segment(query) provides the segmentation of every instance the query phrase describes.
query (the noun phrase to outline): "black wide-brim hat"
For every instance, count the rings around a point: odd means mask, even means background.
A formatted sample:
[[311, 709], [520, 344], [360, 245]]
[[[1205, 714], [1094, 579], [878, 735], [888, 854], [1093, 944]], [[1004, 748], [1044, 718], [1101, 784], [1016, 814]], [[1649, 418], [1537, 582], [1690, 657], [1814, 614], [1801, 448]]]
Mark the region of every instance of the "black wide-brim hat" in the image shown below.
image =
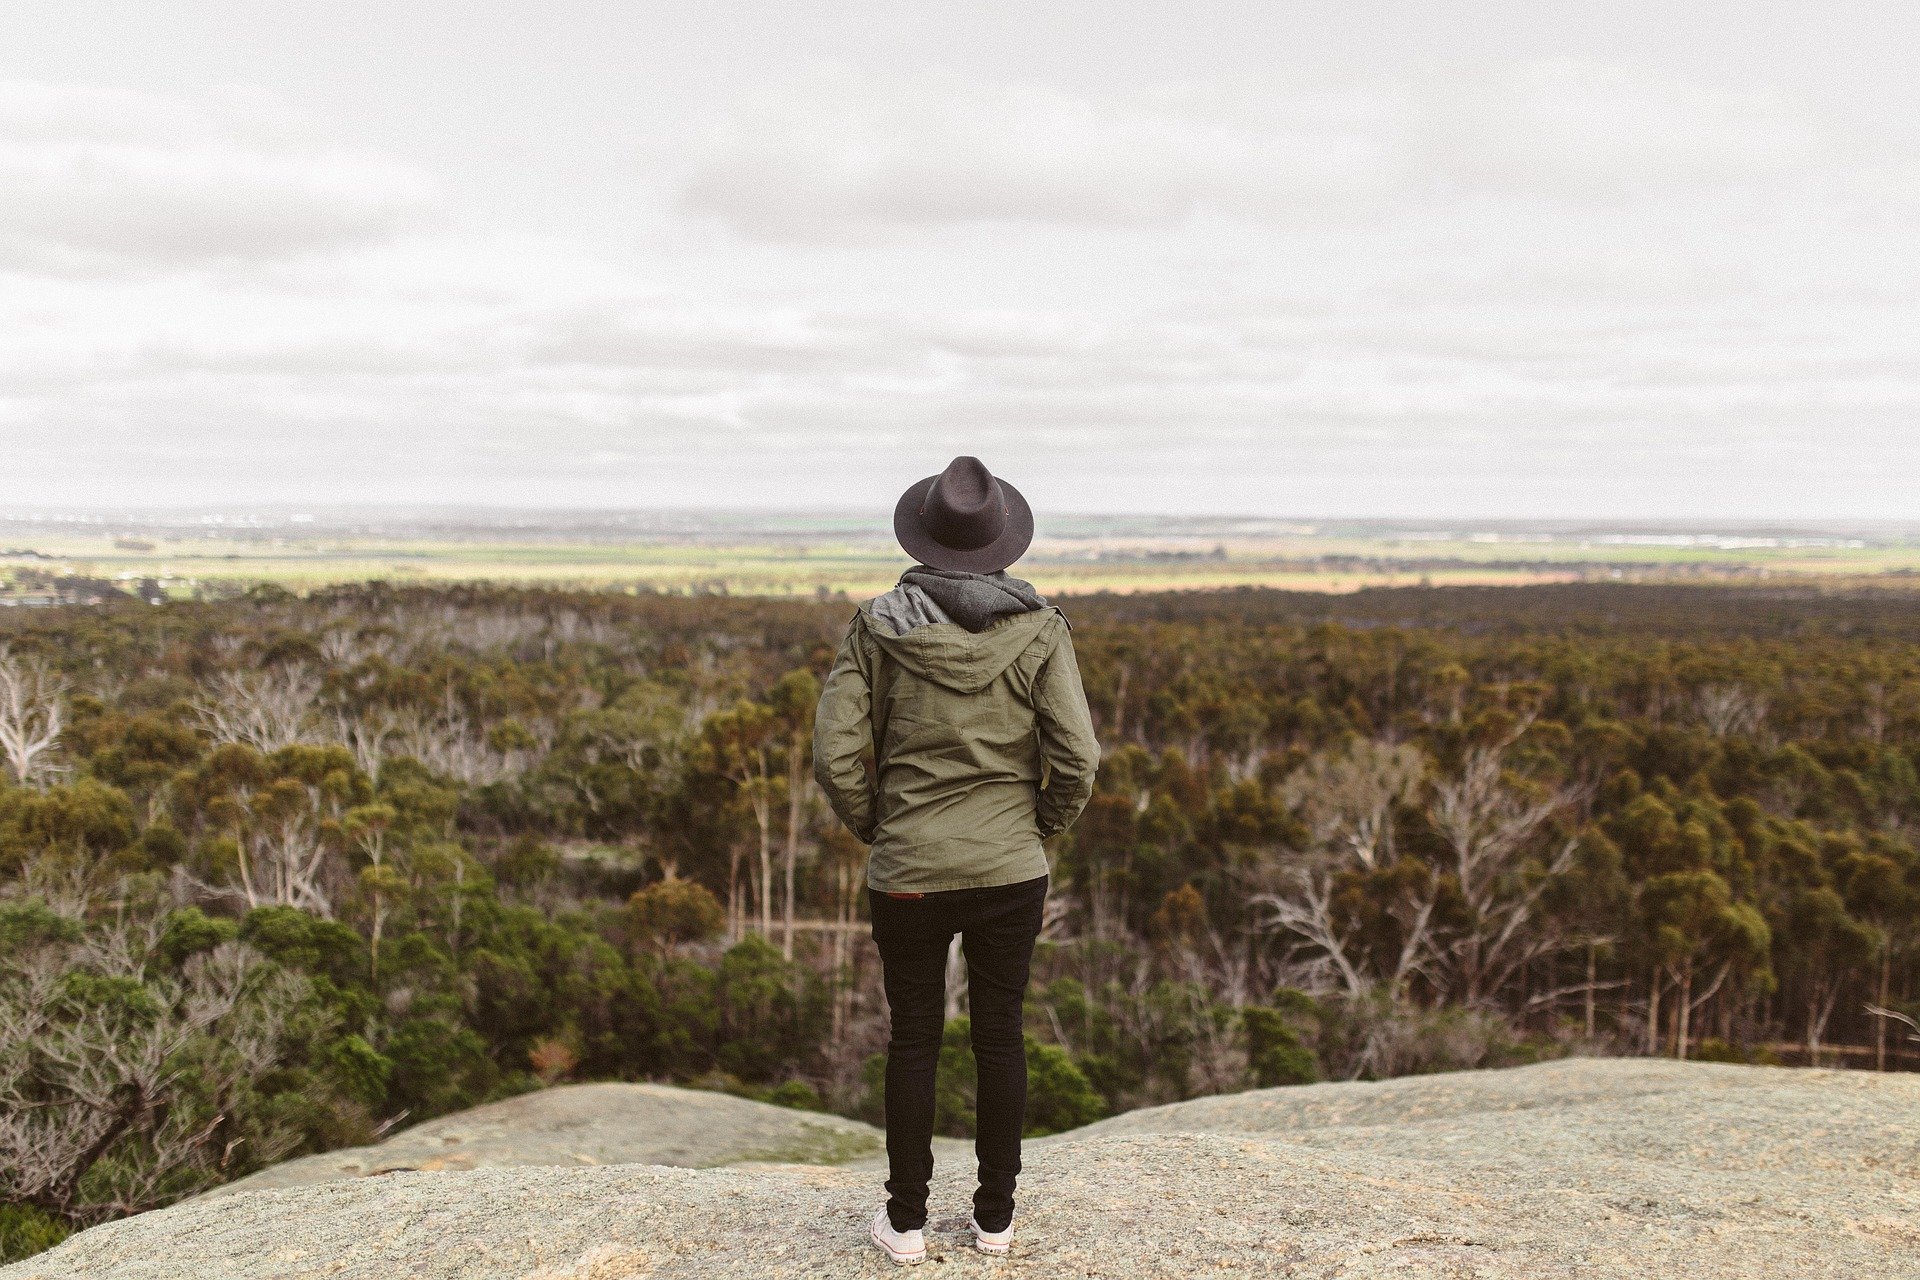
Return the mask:
[[1026, 500], [1014, 486], [993, 476], [977, 458], [965, 456], [955, 458], [941, 474], [923, 479], [906, 489], [894, 512], [894, 531], [900, 546], [918, 561], [934, 568], [977, 573], [994, 573], [1016, 562], [1030, 545], [1034, 530], [1032, 512]]

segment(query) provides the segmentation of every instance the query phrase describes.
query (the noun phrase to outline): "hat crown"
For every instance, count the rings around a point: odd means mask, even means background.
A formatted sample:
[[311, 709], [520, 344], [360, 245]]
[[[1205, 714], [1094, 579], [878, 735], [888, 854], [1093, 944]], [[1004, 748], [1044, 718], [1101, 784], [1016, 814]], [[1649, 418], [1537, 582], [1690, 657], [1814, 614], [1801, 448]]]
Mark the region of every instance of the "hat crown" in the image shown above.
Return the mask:
[[1001, 571], [1016, 561], [1030, 545], [1034, 531], [1032, 510], [1017, 486], [993, 476], [977, 457], [962, 456], [954, 458], [941, 473], [925, 477], [906, 488], [895, 505], [893, 523], [895, 536], [903, 550], [923, 564], [947, 571], [986, 574]]
[[960, 550], [973, 550], [993, 544], [1006, 529], [1009, 513], [1007, 502], [998, 482], [977, 458], [963, 455], [952, 460], [928, 490], [920, 510], [927, 532], [943, 545]]

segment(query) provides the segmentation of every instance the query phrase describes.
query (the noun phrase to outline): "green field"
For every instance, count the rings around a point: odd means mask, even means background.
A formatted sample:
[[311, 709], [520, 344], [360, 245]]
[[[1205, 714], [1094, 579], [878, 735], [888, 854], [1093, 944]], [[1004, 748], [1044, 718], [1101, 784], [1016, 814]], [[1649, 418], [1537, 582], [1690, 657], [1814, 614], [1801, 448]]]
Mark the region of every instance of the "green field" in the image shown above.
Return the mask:
[[[50, 578], [73, 577], [129, 584], [154, 578], [169, 597], [188, 598], [266, 581], [299, 591], [339, 582], [374, 580], [426, 583], [473, 581], [768, 595], [872, 594], [891, 584], [909, 561], [872, 522], [828, 518], [692, 516], [676, 528], [625, 529], [582, 519], [393, 529], [261, 528], [209, 531], [123, 523], [91, 528], [17, 522], [0, 536], [0, 584], [17, 595]], [[1263, 521], [1068, 518], [1038, 539], [1017, 570], [1047, 590], [1075, 592], [1266, 586], [1332, 592], [1387, 585], [1515, 584], [1596, 579], [1762, 581], [1779, 576], [1878, 581], [1890, 586], [1920, 581], [1920, 537], [1912, 530], [1708, 534], [1512, 528], [1482, 532]]]

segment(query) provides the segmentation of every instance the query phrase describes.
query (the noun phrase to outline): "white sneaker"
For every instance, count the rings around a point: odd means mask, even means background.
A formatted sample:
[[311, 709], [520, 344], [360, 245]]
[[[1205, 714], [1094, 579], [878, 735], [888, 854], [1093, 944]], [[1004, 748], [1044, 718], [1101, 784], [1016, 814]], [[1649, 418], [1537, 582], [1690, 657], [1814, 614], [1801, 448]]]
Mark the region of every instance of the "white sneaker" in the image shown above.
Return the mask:
[[969, 1225], [975, 1239], [976, 1248], [984, 1253], [1002, 1255], [1009, 1253], [1013, 1234], [1012, 1222], [1004, 1230], [997, 1232], [987, 1232], [970, 1214]]
[[923, 1234], [920, 1229], [898, 1232], [892, 1226], [884, 1204], [877, 1213], [870, 1226], [870, 1238], [897, 1265], [917, 1264], [924, 1260], [926, 1252]]

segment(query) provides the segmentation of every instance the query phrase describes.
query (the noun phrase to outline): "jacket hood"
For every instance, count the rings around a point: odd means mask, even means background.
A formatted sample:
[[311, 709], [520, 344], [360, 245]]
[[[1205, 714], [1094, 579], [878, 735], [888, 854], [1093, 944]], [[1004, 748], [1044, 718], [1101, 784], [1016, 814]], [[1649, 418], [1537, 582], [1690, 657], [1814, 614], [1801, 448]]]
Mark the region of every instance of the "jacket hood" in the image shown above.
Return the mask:
[[1064, 614], [1052, 605], [1006, 616], [976, 633], [956, 622], [923, 623], [902, 635], [893, 634], [888, 623], [873, 617], [871, 600], [860, 609], [865, 630], [884, 651], [917, 676], [962, 693], [975, 693], [989, 684], [1010, 666], [1058, 616], [1064, 625]]
[[886, 625], [898, 636], [925, 624], [954, 622], [975, 633], [1008, 615], [1038, 610], [1048, 603], [1028, 582], [1010, 576], [1003, 570], [988, 574], [938, 569], [916, 563], [903, 574], [894, 589], [873, 600], [867, 608], [871, 617]]

